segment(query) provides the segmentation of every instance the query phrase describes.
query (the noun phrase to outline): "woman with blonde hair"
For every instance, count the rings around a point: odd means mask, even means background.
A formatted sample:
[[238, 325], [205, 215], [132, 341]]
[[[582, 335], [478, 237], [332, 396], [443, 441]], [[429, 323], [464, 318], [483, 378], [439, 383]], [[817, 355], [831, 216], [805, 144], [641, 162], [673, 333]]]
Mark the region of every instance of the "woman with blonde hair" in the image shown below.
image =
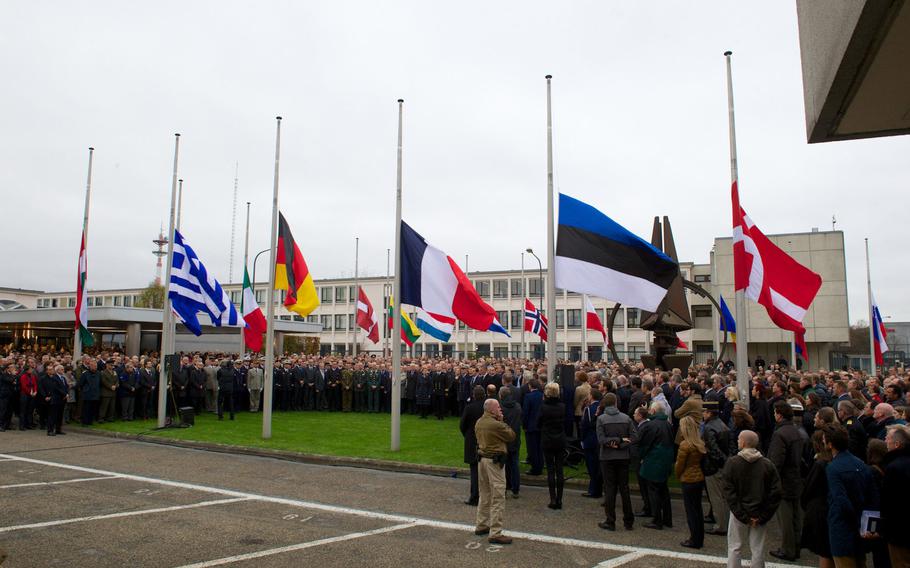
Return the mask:
[[544, 401], [541, 407], [538, 422], [546, 468], [550, 498], [549, 508], [561, 510], [564, 484], [564, 478], [563, 469], [567, 443], [564, 424], [566, 415], [565, 405], [560, 399], [560, 385], [554, 382], [546, 385], [544, 389]]
[[707, 451], [705, 444], [700, 435], [697, 420], [691, 416], [686, 416], [680, 422], [680, 428], [681, 442], [679, 446], [675, 467], [676, 476], [681, 482], [684, 504], [689, 532], [689, 538], [679, 544], [684, 547], [697, 549], [703, 547], [704, 535], [704, 521], [701, 503], [701, 497], [704, 490], [704, 474], [700, 464]]

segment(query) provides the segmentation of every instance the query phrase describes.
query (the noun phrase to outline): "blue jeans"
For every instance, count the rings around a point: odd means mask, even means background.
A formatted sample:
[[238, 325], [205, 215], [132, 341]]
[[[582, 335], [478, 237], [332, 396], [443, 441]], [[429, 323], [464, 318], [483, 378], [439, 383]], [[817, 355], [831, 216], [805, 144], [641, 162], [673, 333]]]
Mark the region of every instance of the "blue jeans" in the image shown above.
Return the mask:
[[519, 469], [519, 453], [517, 450], [513, 452], [508, 452], [506, 465], [505, 467], [506, 489], [511, 490], [513, 494], [518, 494], [520, 490], [520, 477], [521, 473]]
[[603, 494], [603, 487], [604, 483], [599, 456], [599, 447], [596, 446], [592, 448], [585, 448], [584, 451], [586, 466], [589, 477], [588, 495], [599, 497]]

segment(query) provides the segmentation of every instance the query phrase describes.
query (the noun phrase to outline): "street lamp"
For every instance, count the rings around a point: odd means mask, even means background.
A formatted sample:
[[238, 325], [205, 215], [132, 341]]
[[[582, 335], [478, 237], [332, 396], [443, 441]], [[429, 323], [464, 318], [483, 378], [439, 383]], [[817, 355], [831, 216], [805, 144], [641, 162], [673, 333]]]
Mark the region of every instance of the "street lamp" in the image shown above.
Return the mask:
[[251, 286], [251, 290], [253, 293], [255, 300], [255, 289], [256, 281], [255, 277], [256, 273], [256, 264], [260, 255], [264, 253], [268, 252], [272, 249], [268, 248], [268, 249], [263, 250], [256, 254], [254, 258], [253, 267]]
[[[543, 277], [542, 264], [540, 259], [534, 252], [532, 248], [527, 248], [526, 252], [530, 254], [537, 260], [539, 267], [539, 309], [543, 309], [544, 298]], [[540, 341], [541, 349], [541, 353], [544, 353], [543, 338], [541, 337]]]

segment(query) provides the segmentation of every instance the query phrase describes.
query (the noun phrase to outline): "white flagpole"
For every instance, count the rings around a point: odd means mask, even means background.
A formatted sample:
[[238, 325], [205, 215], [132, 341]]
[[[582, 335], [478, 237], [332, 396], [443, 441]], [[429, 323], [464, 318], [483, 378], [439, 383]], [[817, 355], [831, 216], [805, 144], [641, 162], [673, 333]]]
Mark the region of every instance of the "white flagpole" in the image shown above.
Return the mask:
[[172, 312], [172, 307], [168, 292], [172, 269], [176, 216], [177, 178], [180, 134], [175, 135], [175, 144], [173, 166], [167, 254], [166, 273], [164, 284], [164, 296], [162, 322], [161, 360], [161, 371], [159, 375], [158, 396], [158, 411], [157, 428], [165, 428], [166, 420], [167, 391], [170, 380], [171, 367], [167, 364], [167, 356], [173, 354], [173, 349], [175, 329], [175, 319]]
[[176, 227], [178, 231], [181, 231], [182, 204], [183, 184], [183, 179], [178, 179], [178, 199], [177, 208]]
[[[392, 290], [390, 278], [391, 278], [390, 260], [391, 256], [391, 249], [387, 247], [387, 271], [385, 289], [385, 294], [388, 299]], [[391, 330], [386, 329], [386, 333], [384, 333], [383, 344], [383, 353], [384, 357], [389, 357], [389, 331]], [[388, 327], [388, 320], [387, 316], [388, 304], [386, 303], [384, 312], [381, 316], [386, 323], [384, 329]]]
[[[745, 290], [736, 290], [735, 295], [735, 304], [737, 336], [736, 357], [737, 386], [740, 394], [740, 399], [748, 410], [751, 378], [748, 367], [748, 356], [747, 311]], [[734, 103], [733, 99], [731, 51], [725, 52], [728, 102], [731, 179], [731, 183], [738, 183], [738, 173], [735, 124]]]
[[400, 417], [401, 405], [400, 401], [401, 389], [401, 303], [400, 298], [401, 286], [400, 243], [401, 239], [402, 179], [402, 136], [403, 114], [403, 99], [399, 99], [397, 163], [396, 210], [395, 239], [395, 268], [393, 290], [394, 307], [392, 315], [393, 319], [392, 340], [392, 374], [391, 381], [392, 385], [391, 430], [391, 451], [400, 451]]
[[555, 268], [554, 200], [553, 173], [551, 82], [552, 76], [546, 74], [547, 88], [547, 264], [547, 282], [546, 286], [547, 300], [547, 318], [554, 323], [549, 326], [547, 340], [547, 369], [548, 381], [556, 381], [557, 341], [555, 282], [554, 278]]
[[[464, 327], [464, 335], [463, 358], [466, 362], [468, 359], [468, 353], [469, 333], [468, 326], [462, 322], [461, 323]], [[467, 278], [468, 277], [469, 269], [469, 256], [466, 252], [465, 257], [465, 267], [464, 271]]]
[[582, 302], [582, 308], [581, 312], [582, 316], [581, 322], [582, 330], [582, 346], [581, 361], [587, 361], [588, 359], [587, 323], [587, 312], [588, 296], [584, 293], [581, 300]]
[[[243, 262], [243, 269], [244, 277], [246, 274], [248, 258], [249, 238], [250, 202], [246, 202], [246, 223], [245, 242]], [[239, 329], [240, 335], [240, 347], [239, 354], [243, 357], [246, 348], [245, 345], [244, 326]], [[243, 289], [243, 285], [241, 285], [241, 310], [242, 312], [244, 290]], [[241, 282], [243, 282], [243, 278], [241, 278]]]
[[355, 297], [353, 298], [354, 316], [353, 342], [352, 347], [353, 356], [356, 358], [358, 350], [358, 330], [359, 326], [357, 322], [357, 318], [359, 298], [359, 276], [358, 272], [359, 256], [359, 237], [355, 237], [355, 259], [354, 282], [354, 289]]
[[269, 285], [267, 291], [267, 322], [263, 402], [262, 411], [263, 415], [262, 436], [265, 440], [271, 438], [272, 401], [274, 361], [275, 357], [274, 332], [275, 309], [274, 300], [276, 269], [278, 217], [279, 213], [278, 202], [281, 119], [278, 115], [276, 130], [275, 161], [273, 183], [272, 214], [270, 241], [270, 256]]
[[[93, 159], [94, 147], [89, 147], [89, 160], [86, 187], [82, 236], [83, 240], [84, 252], [87, 260], [87, 235], [89, 219], [90, 205], [90, 198], [92, 177]], [[76, 320], [74, 328], [73, 366], [78, 363], [82, 356], [82, 347], [81, 334], [79, 330], [79, 322]], [[77, 278], [81, 278], [81, 267], [77, 269]], [[87, 311], [88, 305], [83, 305], [82, 309]], [[81, 287], [85, 288], [85, 282]]]
[[526, 295], [525, 290], [526, 285], [524, 267], [524, 251], [521, 254], [521, 288], [522, 296], [519, 309], [521, 316], [519, 319], [519, 323], [521, 326], [521, 351], [520, 358], [523, 358], [527, 356], [526, 349], [526, 339], [524, 323], [525, 305], [524, 299]]
[[871, 376], [876, 376], [877, 372], [877, 364], [875, 358], [874, 333], [874, 320], [873, 303], [871, 283], [871, 274], [868, 238], [865, 238], [865, 251], [867, 274], [867, 290], [868, 302], [870, 354], [870, 364]]

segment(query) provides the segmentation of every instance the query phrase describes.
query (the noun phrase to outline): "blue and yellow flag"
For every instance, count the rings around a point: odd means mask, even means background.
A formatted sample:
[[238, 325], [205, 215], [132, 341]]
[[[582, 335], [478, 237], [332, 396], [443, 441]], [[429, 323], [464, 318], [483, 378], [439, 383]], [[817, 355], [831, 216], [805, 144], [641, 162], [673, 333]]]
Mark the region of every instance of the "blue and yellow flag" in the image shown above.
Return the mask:
[[725, 326], [727, 331], [731, 336], [734, 344], [736, 343], [736, 324], [734, 318], [724, 300], [722, 296], [720, 298], [721, 315], [720, 324], [720, 330], [724, 332]]

